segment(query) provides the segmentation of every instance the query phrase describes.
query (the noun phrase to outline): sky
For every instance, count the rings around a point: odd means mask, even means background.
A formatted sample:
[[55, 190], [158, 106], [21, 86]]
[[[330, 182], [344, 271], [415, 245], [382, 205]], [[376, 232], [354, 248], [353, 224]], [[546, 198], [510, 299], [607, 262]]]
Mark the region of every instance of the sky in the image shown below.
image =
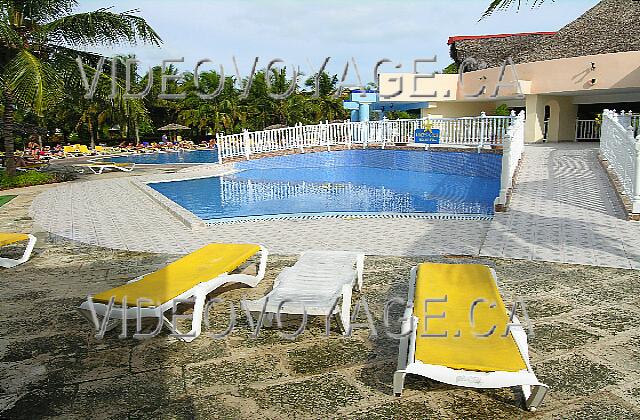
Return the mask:
[[[498, 12], [482, 21], [478, 21], [490, 0], [362, 0], [356, 1], [330, 0], [130, 0], [126, 2], [95, 0], [79, 0], [79, 12], [114, 6], [112, 11], [121, 12], [136, 8], [164, 40], [162, 47], [128, 46], [90, 49], [105, 55], [134, 53], [140, 60], [142, 68], [161, 64], [162, 60], [184, 58], [184, 63], [177, 64], [179, 69], [192, 71], [198, 61], [207, 58], [214, 62], [202, 66], [203, 71], [223, 64], [226, 75], [235, 73], [232, 57], [236, 58], [241, 75], [249, 75], [255, 57], [259, 57], [258, 68], [264, 68], [273, 59], [283, 59], [288, 69], [297, 68], [306, 75], [318, 69], [327, 56], [331, 58], [325, 70], [341, 75], [347, 61], [351, 61], [347, 80], [355, 81], [354, 60], [364, 83], [373, 80], [374, 63], [385, 58], [393, 61], [381, 68], [384, 72], [413, 71], [413, 60], [437, 57], [437, 64], [419, 64], [418, 70], [424, 73], [439, 70], [451, 63], [447, 41], [449, 36], [558, 30], [596, 4], [599, 0], [549, 0], [537, 9], [523, 8], [519, 11]], [[403, 66], [399, 69], [392, 68], [398, 64]]]

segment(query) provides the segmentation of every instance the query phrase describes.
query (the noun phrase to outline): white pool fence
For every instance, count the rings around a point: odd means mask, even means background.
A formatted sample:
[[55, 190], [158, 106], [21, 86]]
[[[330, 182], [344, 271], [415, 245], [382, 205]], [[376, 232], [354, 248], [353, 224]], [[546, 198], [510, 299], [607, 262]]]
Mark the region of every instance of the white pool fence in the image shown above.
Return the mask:
[[218, 135], [216, 140], [218, 147], [218, 157], [221, 162], [228, 158], [241, 157], [249, 159], [254, 155], [285, 150], [298, 150], [302, 152], [309, 147], [324, 147], [331, 151], [331, 146], [361, 147], [365, 148], [369, 145], [377, 145], [383, 147], [390, 144], [399, 144], [414, 143], [415, 129], [427, 128], [440, 129], [440, 145], [481, 147], [488, 146], [502, 146], [509, 126], [515, 118], [515, 113], [511, 116], [487, 116], [483, 113], [480, 117], [454, 118], [429, 118], [359, 122], [348, 121], [332, 123], [327, 122], [315, 125], [298, 125], [290, 127], [252, 132], [245, 130], [241, 133], [228, 135]]
[[525, 114], [523, 110], [517, 115], [513, 111], [510, 116], [488, 116], [483, 113], [478, 117], [450, 118], [430, 118], [352, 122], [348, 121], [313, 125], [298, 125], [290, 127], [252, 132], [245, 130], [241, 133], [229, 135], [217, 135], [218, 160], [223, 163], [225, 159], [241, 157], [248, 159], [256, 155], [272, 152], [294, 150], [302, 152], [311, 147], [323, 147], [330, 151], [333, 146], [359, 147], [365, 148], [369, 145], [375, 145], [383, 148], [387, 145], [415, 143], [414, 137], [417, 129], [431, 128], [440, 130], [440, 145], [453, 146], [477, 147], [502, 146], [503, 152], [500, 194], [495, 203], [497, 209], [504, 208], [513, 185], [513, 179], [524, 149], [524, 128]]
[[604, 110], [602, 121], [602, 130], [600, 142], [600, 151], [602, 158], [607, 161], [610, 169], [616, 176], [620, 182], [624, 192], [630, 198], [633, 214], [640, 214], [640, 136], [635, 137], [634, 116], [628, 113]]

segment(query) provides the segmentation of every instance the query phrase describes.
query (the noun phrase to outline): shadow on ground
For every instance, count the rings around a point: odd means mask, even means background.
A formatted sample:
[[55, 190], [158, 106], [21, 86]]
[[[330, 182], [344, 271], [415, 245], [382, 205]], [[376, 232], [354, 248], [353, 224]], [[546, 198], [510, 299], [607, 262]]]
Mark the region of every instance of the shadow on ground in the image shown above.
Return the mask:
[[[95, 340], [88, 324], [75, 310], [84, 297], [163, 266], [173, 256], [113, 251], [51, 239], [42, 245], [28, 264], [0, 272], [0, 379], [0, 418], [29, 419], [48, 417], [73, 418], [273, 418], [353, 418], [374, 419], [419, 418], [638, 418], [640, 414], [640, 335], [637, 326], [640, 283], [637, 272], [611, 269], [497, 259], [368, 257], [365, 264], [365, 288], [353, 301], [365, 296], [374, 317], [378, 336], [371, 339], [369, 328], [357, 329], [351, 339], [341, 337], [334, 325], [331, 337], [324, 337], [324, 319], [314, 319], [296, 341], [283, 340], [275, 329], [264, 328], [257, 339], [252, 339], [238, 302], [243, 298], [259, 298], [270, 288], [277, 272], [296, 261], [294, 256], [271, 256], [266, 277], [256, 289], [227, 289], [220, 297], [235, 304], [239, 325], [227, 339], [217, 341], [204, 335], [191, 343], [179, 342], [165, 332], [151, 340], [118, 339], [118, 331], [109, 332], [104, 340]], [[542, 381], [550, 385], [553, 393], [535, 416], [522, 410], [522, 397], [518, 389], [484, 390], [463, 389], [409, 376], [402, 399], [393, 396], [391, 385], [397, 354], [397, 342], [386, 336], [382, 318], [384, 303], [389, 297], [406, 297], [409, 267], [424, 260], [453, 262], [483, 262], [496, 268], [505, 303], [517, 296], [524, 297], [535, 328], [530, 343], [534, 367]], [[226, 329], [230, 309], [222, 304], [209, 313], [210, 326], [204, 330], [210, 333]], [[289, 333], [297, 328], [296, 318], [284, 324]], [[396, 307], [391, 315], [399, 315], [402, 308]]]

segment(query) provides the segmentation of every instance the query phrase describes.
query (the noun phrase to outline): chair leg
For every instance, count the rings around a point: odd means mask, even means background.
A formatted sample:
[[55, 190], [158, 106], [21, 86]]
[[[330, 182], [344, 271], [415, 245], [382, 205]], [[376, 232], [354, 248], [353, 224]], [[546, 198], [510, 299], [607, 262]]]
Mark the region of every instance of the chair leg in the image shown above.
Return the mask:
[[35, 245], [37, 241], [36, 237], [32, 235], [29, 235], [29, 239], [24, 252], [22, 256], [18, 259], [0, 258], [0, 267], [8, 268], [12, 268], [25, 262], [29, 260]]
[[[163, 315], [163, 323], [171, 332], [173, 336], [184, 342], [191, 342], [199, 336], [201, 332], [203, 314], [206, 295], [196, 295], [192, 315], [192, 326], [190, 331], [186, 334], [181, 333], [173, 323], [167, 317]], [[182, 314], [180, 317], [184, 317]]]
[[272, 327], [273, 323], [274, 313], [265, 313], [263, 318], [263, 322], [262, 324], [263, 326], [268, 328]]
[[[338, 312], [333, 315], [333, 316], [336, 322], [338, 329], [338, 331], [344, 335], [346, 335], [347, 331], [344, 325], [343, 324], [340, 312]], [[327, 332], [330, 333], [330, 331]]]
[[406, 372], [402, 370], [399, 370], [394, 373], [393, 382], [393, 387], [394, 393], [396, 397], [400, 397], [401, 395], [403, 390], [406, 373]]
[[[121, 319], [116, 318], [112, 319], [106, 320], [107, 324], [104, 332], [108, 332], [114, 329], [121, 324]], [[78, 312], [92, 325], [95, 327], [93, 319], [89, 310], [82, 308], [78, 308]], [[97, 322], [101, 323], [100, 317]], [[104, 322], [104, 315], [101, 321]]]
[[192, 317], [192, 328], [189, 334], [191, 336], [184, 337], [183, 340], [187, 342], [191, 342], [200, 335], [202, 326], [203, 313], [206, 295], [200, 295], [196, 297], [194, 305]]
[[542, 384], [538, 385], [528, 386], [526, 385], [522, 387], [525, 395], [525, 403], [526, 407], [529, 411], [536, 412], [537, 408], [542, 402], [548, 392], [548, 387]]
[[350, 285], [344, 285], [343, 288], [342, 299], [340, 307], [340, 315], [342, 326], [344, 330], [344, 335], [348, 337], [351, 333], [351, 305], [352, 289]]

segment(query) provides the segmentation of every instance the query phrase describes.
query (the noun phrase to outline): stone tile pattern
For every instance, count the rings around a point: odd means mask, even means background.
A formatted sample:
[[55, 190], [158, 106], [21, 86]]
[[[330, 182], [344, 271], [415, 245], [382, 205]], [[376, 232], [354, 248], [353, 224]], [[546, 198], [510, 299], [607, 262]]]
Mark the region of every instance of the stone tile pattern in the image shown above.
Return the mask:
[[597, 146], [574, 143], [562, 143], [553, 145], [526, 145], [523, 163], [508, 211], [497, 214], [493, 219], [481, 250], [481, 255], [627, 268], [640, 269], [640, 222], [624, 221], [624, 213], [606, 174], [597, 159]]
[[[187, 253], [209, 242], [256, 242], [265, 245], [273, 252], [287, 254], [312, 249], [351, 249], [377, 255], [479, 255], [626, 268], [640, 269], [640, 222], [626, 221], [613, 189], [596, 156], [596, 145], [581, 143], [527, 145], [524, 159], [509, 209], [506, 213], [498, 213], [492, 222], [466, 220], [375, 219], [262, 220], [243, 223], [191, 228], [133, 183], [170, 180], [218, 175], [233, 169], [231, 165], [201, 165], [184, 169], [172, 174], [145, 174], [141, 176], [104, 178], [87, 182], [76, 182], [48, 189], [34, 200], [31, 210], [36, 226], [60, 236], [90, 244], [117, 249], [163, 253]], [[13, 203], [2, 207], [13, 208]]]
[[[364, 296], [373, 315], [378, 337], [370, 340], [368, 328], [357, 329], [351, 339], [340, 336], [335, 326], [329, 338], [324, 337], [324, 318], [312, 318], [305, 332], [294, 342], [281, 339], [276, 328], [264, 328], [257, 339], [251, 339], [246, 317], [239, 309], [240, 299], [261, 297], [271, 288], [276, 274], [296, 260], [296, 256], [271, 256], [265, 279], [254, 289], [242, 288], [221, 292], [219, 296], [235, 306], [239, 318], [235, 331], [222, 342], [203, 335], [191, 343], [178, 342], [165, 332], [150, 340], [118, 339], [119, 330], [111, 331], [102, 341], [95, 338], [87, 322], [74, 310], [88, 294], [116, 286], [136, 276], [163, 266], [176, 256], [110, 250], [64, 240], [42, 241], [30, 263], [11, 269], [12, 286], [0, 289], [0, 417], [15, 419], [55, 418], [74, 419], [94, 418], [265, 419], [321, 419], [474, 418], [482, 419], [541, 418], [638, 418], [640, 414], [640, 333], [637, 327], [640, 288], [636, 271], [488, 258], [417, 257], [368, 257], [365, 263], [364, 292], [354, 295], [354, 301]], [[517, 296], [524, 298], [536, 333], [529, 338], [533, 366], [541, 380], [551, 386], [552, 392], [535, 416], [522, 410], [522, 395], [518, 389], [480, 390], [454, 387], [409, 375], [402, 399], [392, 394], [392, 378], [399, 344], [386, 336], [382, 316], [385, 301], [391, 297], [406, 297], [409, 267], [426, 260], [453, 263], [480, 262], [496, 268], [501, 291], [507, 305]], [[205, 333], [222, 332], [229, 321], [227, 305], [213, 307]], [[284, 324], [287, 333], [296, 330], [298, 319]], [[401, 317], [400, 306], [391, 318]], [[136, 323], [130, 324], [129, 337]]]

